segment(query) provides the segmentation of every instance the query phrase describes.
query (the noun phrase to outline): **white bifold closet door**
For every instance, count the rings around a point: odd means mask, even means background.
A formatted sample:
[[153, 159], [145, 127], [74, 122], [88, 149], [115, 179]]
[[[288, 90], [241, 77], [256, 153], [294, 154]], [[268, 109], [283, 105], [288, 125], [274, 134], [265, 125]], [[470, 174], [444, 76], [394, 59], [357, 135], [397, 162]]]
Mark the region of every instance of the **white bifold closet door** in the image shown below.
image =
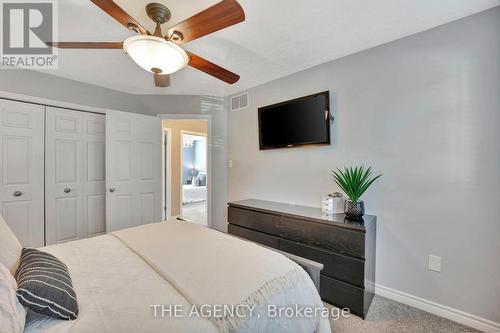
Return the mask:
[[161, 149], [161, 120], [155, 117], [123, 112], [109, 111], [106, 115], [106, 180], [107, 186], [106, 206], [106, 228], [107, 232], [148, 223], [161, 221], [162, 202]]
[[106, 119], [104, 115], [76, 111], [51, 107], [47, 107], [46, 112], [45, 184], [45, 213], [46, 237], [47, 245], [97, 235], [105, 232], [105, 123]]
[[0, 213], [6, 221], [24, 247], [40, 247], [44, 245], [44, 129], [44, 106], [0, 99]]

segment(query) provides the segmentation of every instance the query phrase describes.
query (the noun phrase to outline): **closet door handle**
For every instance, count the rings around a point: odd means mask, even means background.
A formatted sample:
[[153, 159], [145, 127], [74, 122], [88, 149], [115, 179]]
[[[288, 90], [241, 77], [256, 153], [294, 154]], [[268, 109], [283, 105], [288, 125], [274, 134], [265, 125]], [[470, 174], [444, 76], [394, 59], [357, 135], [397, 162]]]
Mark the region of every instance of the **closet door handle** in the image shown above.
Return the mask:
[[115, 188], [111, 187], [110, 189], [109, 187], [109, 192], [113, 193], [114, 191], [115, 193]]
[[18, 197], [22, 195], [23, 193], [20, 191], [15, 191], [13, 194], [13, 196]]
[[70, 193], [71, 191], [71, 189], [69, 188], [65, 188], [64, 191], [64, 193]]

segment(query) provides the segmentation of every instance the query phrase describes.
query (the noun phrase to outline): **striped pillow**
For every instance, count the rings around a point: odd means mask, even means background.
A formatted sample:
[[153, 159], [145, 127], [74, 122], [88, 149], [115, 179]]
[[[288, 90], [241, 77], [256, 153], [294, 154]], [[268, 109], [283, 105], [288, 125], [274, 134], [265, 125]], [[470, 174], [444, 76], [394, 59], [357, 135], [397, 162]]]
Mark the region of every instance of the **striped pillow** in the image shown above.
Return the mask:
[[75, 291], [73, 290], [72, 281], [67, 266], [54, 256], [48, 253], [34, 249], [27, 248], [23, 248], [21, 256], [20, 265], [16, 273], [16, 277], [18, 288], [16, 293], [20, 303], [36, 313], [41, 314], [59, 319], [68, 320], [76, 319], [78, 314], [78, 306]]

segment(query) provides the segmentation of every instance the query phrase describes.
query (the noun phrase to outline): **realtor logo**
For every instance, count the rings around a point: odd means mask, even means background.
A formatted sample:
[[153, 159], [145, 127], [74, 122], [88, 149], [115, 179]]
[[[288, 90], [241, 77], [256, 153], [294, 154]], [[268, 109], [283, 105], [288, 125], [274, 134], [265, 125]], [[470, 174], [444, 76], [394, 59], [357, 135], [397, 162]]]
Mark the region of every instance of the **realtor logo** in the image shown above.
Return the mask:
[[57, 17], [55, 0], [32, 0], [28, 1], [12, 0], [0, 0], [1, 8], [1, 59], [0, 63], [2, 68], [34, 68], [38, 69], [57, 68], [57, 49], [46, 45], [46, 42], [57, 40], [57, 32], [56, 25]]

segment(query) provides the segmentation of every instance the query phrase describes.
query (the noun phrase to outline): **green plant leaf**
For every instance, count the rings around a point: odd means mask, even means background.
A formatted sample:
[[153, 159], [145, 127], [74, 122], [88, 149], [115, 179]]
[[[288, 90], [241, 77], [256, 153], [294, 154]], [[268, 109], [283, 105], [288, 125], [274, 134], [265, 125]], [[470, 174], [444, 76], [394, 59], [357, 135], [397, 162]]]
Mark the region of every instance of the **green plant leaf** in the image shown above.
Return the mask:
[[381, 177], [383, 175], [378, 175], [375, 177], [371, 177], [372, 171], [371, 167], [365, 168], [362, 164], [361, 166], [351, 167], [344, 167], [343, 170], [337, 168], [337, 170], [331, 170], [332, 177], [334, 182], [342, 189], [349, 198], [351, 200], [355, 202], [358, 201], [365, 191], [372, 185], [374, 181]]

